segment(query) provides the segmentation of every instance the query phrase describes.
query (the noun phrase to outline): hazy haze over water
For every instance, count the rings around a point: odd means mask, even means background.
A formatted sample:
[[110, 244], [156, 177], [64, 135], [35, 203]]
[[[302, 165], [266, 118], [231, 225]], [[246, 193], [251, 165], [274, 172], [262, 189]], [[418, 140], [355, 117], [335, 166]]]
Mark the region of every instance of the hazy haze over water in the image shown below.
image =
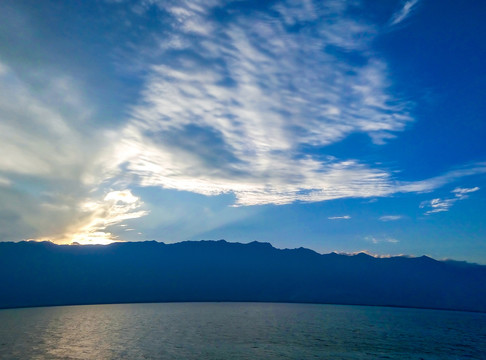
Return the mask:
[[443, 311], [374, 307], [257, 303], [160, 303], [54, 307], [0, 310], [0, 352], [2, 359], [258, 359], [375, 359], [379, 358], [398, 359], [482, 359], [486, 351], [486, 314]]

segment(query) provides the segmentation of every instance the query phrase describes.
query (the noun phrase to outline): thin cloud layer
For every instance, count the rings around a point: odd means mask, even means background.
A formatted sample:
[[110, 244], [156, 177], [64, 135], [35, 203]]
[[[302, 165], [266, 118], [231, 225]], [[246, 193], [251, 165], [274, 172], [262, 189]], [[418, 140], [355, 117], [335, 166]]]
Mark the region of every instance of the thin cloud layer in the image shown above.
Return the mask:
[[[238, 205], [285, 204], [297, 201], [311, 202], [347, 197], [385, 196], [394, 192], [389, 173], [354, 160], [308, 155], [306, 148], [320, 148], [340, 141], [352, 133], [366, 133], [377, 144], [383, 144], [412, 120], [408, 110], [409, 104], [394, 97], [389, 90], [388, 71], [385, 63], [371, 54], [369, 43], [378, 33], [375, 25], [348, 17], [345, 3], [317, 6], [312, 1], [297, 5], [292, 2], [280, 2], [271, 13], [258, 12], [248, 15], [236, 14], [226, 23], [211, 21], [212, 5], [182, 3], [168, 10], [176, 19], [172, 37], [159, 40], [168, 60], [152, 66], [148, 76], [141, 103], [133, 109], [133, 119], [124, 132], [125, 153], [133, 154], [133, 158], [126, 159], [128, 171], [137, 176], [142, 186], [157, 186], [212, 195], [231, 192], [235, 194]], [[295, 30], [298, 25], [306, 23], [302, 30]]]
[[[429, 192], [461, 177], [483, 172], [485, 167], [481, 164], [422, 181], [406, 182], [397, 181], [388, 170], [378, 168], [355, 159], [342, 159], [322, 155], [326, 146], [339, 142], [351, 134], [366, 133], [376, 145], [383, 145], [414, 120], [409, 111], [411, 104], [395, 97], [391, 91], [387, 65], [383, 60], [373, 55], [370, 42], [379, 35], [379, 26], [349, 15], [347, 2], [318, 5], [312, 1], [296, 4], [292, 2], [279, 2], [267, 11], [255, 10], [247, 15], [232, 10], [231, 6], [218, 2], [152, 2], [143, 3], [147, 12], [152, 5], [168, 12], [172, 20], [170, 30], [158, 39], [158, 58], [150, 67], [139, 104], [132, 109], [132, 118], [126, 126], [111, 158], [106, 160], [115, 175], [120, 165], [140, 186], [156, 186], [208, 195], [235, 194], [237, 206], [315, 202], [349, 197], [365, 198], [389, 196], [398, 192]], [[398, 20], [408, 16], [416, 2], [405, 5]], [[228, 21], [216, 21], [213, 13], [215, 9], [226, 14]], [[318, 150], [319, 155], [313, 155], [310, 150]]]
[[[76, 82], [71, 78], [57, 74], [42, 75], [34, 74], [40, 86], [28, 81], [31, 74], [20, 76], [9, 66], [0, 63], [0, 140], [3, 154], [0, 158], [0, 223], [5, 230], [0, 231], [0, 240], [18, 240], [32, 238], [67, 243], [73, 240], [83, 243], [89, 242], [104, 243], [115, 240], [115, 236], [105, 231], [108, 225], [145, 215], [145, 211], [133, 211], [141, 205], [138, 201], [121, 204], [111, 198], [116, 192], [99, 188], [110, 184], [111, 169], [103, 163], [103, 153], [113, 153], [109, 133], [90, 126], [93, 115]], [[97, 199], [95, 194], [99, 194], [101, 200]]]
[[336, 216], [328, 217], [329, 220], [347, 220], [351, 219], [351, 216], [347, 215], [343, 215], [345, 216]]
[[428, 215], [436, 213], [449, 211], [449, 210], [457, 201], [466, 199], [470, 196], [467, 194], [478, 191], [481, 188], [477, 187], [472, 188], [456, 188], [450, 192], [456, 196], [452, 198], [440, 199], [442, 198], [437, 198], [430, 200], [422, 202], [419, 207], [425, 209], [429, 209], [423, 214]]
[[395, 221], [399, 220], [403, 218], [403, 216], [399, 215], [384, 215], [386, 216], [382, 216], [378, 219], [381, 221], [387, 222], [390, 221]]
[[365, 240], [372, 243], [373, 244], [385, 243], [389, 243], [396, 244], [400, 242], [400, 241], [394, 238], [386, 236], [379, 237], [373, 236], [367, 236], [366, 235]]
[[[3, 154], [9, 155], [0, 157], [0, 171], [9, 174], [18, 174], [57, 178], [68, 177], [83, 163], [83, 156], [78, 150], [81, 144], [78, 130], [72, 127], [73, 122], [67, 120], [63, 112], [76, 107], [74, 96], [70, 98], [61, 95], [67, 87], [73, 88], [73, 84], [69, 84], [69, 79], [50, 79], [44, 88], [41, 97], [38, 93], [33, 93], [27, 84], [18, 77], [16, 73], [4, 64], [0, 64], [0, 110], [3, 118], [0, 124], [0, 140]], [[83, 122], [83, 114], [74, 110], [71, 116]], [[53, 99], [63, 99], [54, 105]]]
[[[87, 201], [81, 204], [82, 209], [87, 215], [80, 224], [77, 224], [74, 228], [76, 232], [69, 234], [63, 234], [63, 240], [67, 239], [71, 239], [75, 242], [82, 244], [88, 244], [92, 243], [105, 244], [118, 240], [117, 236], [107, 231], [108, 227], [119, 224], [126, 220], [135, 219], [149, 214], [146, 210], [139, 210], [143, 205], [142, 201], [128, 190], [122, 191], [112, 191], [107, 194], [102, 201]], [[126, 231], [135, 229], [125, 229]]]
[[413, 11], [414, 11], [419, 1], [420, 0], [410, 0], [405, 2], [402, 8], [393, 15], [390, 21], [390, 23], [392, 26], [400, 23], [410, 16]]
[[452, 170], [441, 175], [420, 181], [406, 182], [404, 181], [396, 183], [397, 187], [397, 192], [407, 193], [410, 192], [424, 193], [431, 192], [447, 184], [457, 181], [462, 178], [486, 173], [486, 163], [482, 162], [483, 163], [474, 163], [459, 169]]

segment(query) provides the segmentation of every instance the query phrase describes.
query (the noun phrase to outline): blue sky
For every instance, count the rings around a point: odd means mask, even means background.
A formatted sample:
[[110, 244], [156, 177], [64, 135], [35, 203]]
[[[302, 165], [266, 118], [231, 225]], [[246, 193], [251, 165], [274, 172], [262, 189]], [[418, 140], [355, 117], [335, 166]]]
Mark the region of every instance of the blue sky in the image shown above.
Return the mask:
[[405, 254], [473, 261], [486, 264], [486, 196], [484, 192], [486, 175], [485, 70], [486, 3], [474, 2], [412, 0], [408, 1], [216, 1], [99, 0], [78, 2], [4, 0], [0, 14], [0, 241], [49, 240], [59, 243], [102, 243], [153, 239], [166, 242], [223, 238], [229, 241], [267, 241], [280, 248], [308, 247], [319, 252], [367, 252], [381, 256]]

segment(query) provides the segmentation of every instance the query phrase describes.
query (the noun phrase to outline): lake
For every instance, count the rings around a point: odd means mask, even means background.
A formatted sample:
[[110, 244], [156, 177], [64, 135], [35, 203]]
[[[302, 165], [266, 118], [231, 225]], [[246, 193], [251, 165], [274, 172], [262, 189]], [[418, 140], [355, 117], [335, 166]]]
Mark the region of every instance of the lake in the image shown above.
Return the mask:
[[486, 314], [448, 311], [376, 307], [306, 304], [255, 303], [150, 303], [32, 308], [0, 310], [0, 359], [167, 359], [399, 359], [486, 359]]

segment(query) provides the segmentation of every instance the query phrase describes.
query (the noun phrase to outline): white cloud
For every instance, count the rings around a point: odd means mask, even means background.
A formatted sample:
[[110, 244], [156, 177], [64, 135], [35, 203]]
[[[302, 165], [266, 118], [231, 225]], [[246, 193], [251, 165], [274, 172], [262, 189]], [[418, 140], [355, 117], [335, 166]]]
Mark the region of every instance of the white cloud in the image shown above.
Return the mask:
[[430, 192], [447, 184], [456, 181], [461, 178], [469, 176], [477, 175], [486, 173], [486, 163], [482, 162], [483, 163], [476, 163], [460, 169], [456, 169], [448, 172], [442, 175], [420, 181], [408, 182], [396, 182], [396, 191], [405, 193], [408, 192], [412, 192], [425, 193]]
[[[281, 17], [253, 13], [249, 16], [239, 15], [229, 24], [222, 25], [211, 21], [206, 15], [209, 7], [198, 2], [195, 10], [186, 3], [172, 11], [177, 21], [174, 32], [178, 39], [180, 56], [153, 66], [147, 78], [142, 102], [133, 109], [133, 119], [124, 132], [122, 152], [130, 155], [113, 163], [127, 163], [126, 168], [139, 179], [141, 184], [213, 195], [232, 192], [236, 195], [238, 205], [283, 204], [299, 201], [320, 201], [345, 197], [362, 197], [385, 196], [395, 192], [389, 173], [369, 167], [354, 159], [325, 159], [304, 154], [303, 147], [321, 147], [340, 141], [350, 134], [359, 132], [368, 134], [375, 143], [382, 144], [396, 132], [403, 130], [412, 119], [407, 110], [409, 105], [390, 95], [386, 64], [370, 53], [369, 40], [376, 35], [375, 25], [349, 18], [342, 3], [315, 7], [311, 1], [300, 3], [280, 2], [276, 8]], [[204, 18], [204, 24], [213, 28], [211, 33], [200, 33], [196, 39], [184, 24], [193, 17]], [[309, 20], [306, 31], [288, 32], [285, 25]], [[361, 64], [342, 58], [349, 51], [353, 51]], [[169, 35], [165, 49], [169, 49], [172, 40]], [[334, 17], [330, 22], [313, 20]], [[180, 49], [180, 43], [188, 47]]]
[[382, 237], [371, 236], [367, 236], [366, 235], [365, 240], [374, 244], [385, 243], [391, 243], [395, 244], [400, 242], [400, 241], [394, 238], [386, 236]]
[[[51, 79], [43, 90], [42, 96], [32, 91], [10, 68], [3, 64], [0, 74], [0, 140], [3, 154], [9, 155], [0, 157], [0, 171], [17, 174], [25, 174], [46, 177], [66, 177], [72, 175], [76, 168], [83, 164], [83, 154], [79, 152], [80, 138], [77, 132], [64, 116], [61, 109], [73, 107], [73, 96], [69, 97], [61, 84], [67, 81]], [[79, 112], [73, 111], [72, 117], [81, 122], [83, 116], [79, 116]], [[56, 104], [52, 104], [51, 96], [59, 102]]]
[[[137, 197], [132, 194], [130, 190], [125, 190], [121, 191], [112, 191], [106, 194], [102, 201], [98, 201], [90, 199], [85, 201], [79, 205], [80, 209], [78, 221], [71, 223], [67, 232], [44, 238], [39, 240], [52, 240], [56, 242], [66, 243], [75, 242], [82, 244], [107, 244], [112, 242], [118, 240], [118, 237], [106, 230], [110, 226], [116, 225], [126, 220], [135, 219], [147, 215], [148, 211], [139, 209], [143, 206], [143, 202]], [[125, 231], [133, 230], [135, 229], [125, 229]]]
[[352, 252], [338, 252], [338, 254], [343, 255], [349, 256], [353, 256], [361, 254], [365, 254], [371, 256], [375, 258], [384, 258], [403, 257], [411, 257], [410, 255], [398, 254], [378, 254], [373, 252], [369, 250], [363, 249], [365, 250], [360, 250]]
[[[89, 125], [93, 113], [74, 80], [61, 74], [49, 74], [42, 72], [37, 77], [38, 85], [32, 86], [26, 75], [20, 76], [8, 65], [0, 63], [0, 140], [3, 154], [0, 158], [0, 189], [0, 216], [10, 219], [16, 231], [0, 231], [0, 240], [18, 240], [22, 238], [54, 239], [60, 242], [72, 242], [68, 237], [90, 233], [90, 238], [105, 242], [109, 237], [103, 228], [126, 217], [143, 216], [143, 212], [128, 211], [128, 204], [135, 202], [139, 198], [129, 197], [130, 193], [112, 192], [101, 203], [93, 197], [101, 185], [106, 186], [111, 182], [110, 178], [121, 171], [110, 166], [113, 162], [111, 140], [116, 137], [109, 138], [107, 132]], [[103, 162], [107, 157], [103, 154], [110, 154], [108, 164]], [[120, 201], [126, 204], [121, 208], [116, 203]], [[114, 195], [126, 197], [114, 200]], [[106, 209], [107, 203], [113, 205]], [[93, 206], [89, 207], [88, 198]]]
[[425, 215], [427, 215], [435, 213], [448, 211], [457, 199], [444, 199], [437, 198], [430, 200], [421, 202], [420, 206], [418, 207], [423, 208], [429, 208], [432, 209], [427, 211], [426, 210]]
[[410, 0], [405, 2], [402, 8], [393, 15], [390, 21], [390, 23], [392, 26], [397, 24], [405, 20], [414, 10], [419, 1], [420, 0]]
[[[303, 148], [321, 147], [338, 142], [352, 133], [367, 133], [375, 144], [383, 144], [405, 128], [412, 118], [408, 111], [410, 104], [394, 97], [389, 90], [388, 70], [385, 63], [371, 52], [370, 40], [379, 35], [377, 26], [348, 16], [345, 2], [334, 2], [318, 7], [311, 1], [299, 2], [283, 1], [274, 6], [279, 16], [253, 12], [251, 16], [235, 15], [223, 25], [212, 20], [208, 15], [215, 6], [225, 7], [219, 2], [153, 2], [149, 3], [168, 8], [175, 20], [172, 31], [159, 40], [160, 61], [150, 67], [140, 103], [132, 109], [132, 118], [122, 133], [117, 145], [100, 158], [106, 175], [116, 176], [121, 165], [138, 185], [160, 187], [209, 195], [232, 193], [236, 196], [236, 205], [285, 204], [297, 201], [310, 202], [352, 197], [371, 198], [390, 195], [397, 192], [424, 192], [431, 191], [460, 177], [484, 172], [486, 166], [480, 164], [426, 180], [413, 182], [397, 182], [388, 171], [374, 168], [355, 159], [341, 159], [308, 155]], [[305, 22], [305, 31], [288, 32], [285, 26]], [[194, 31], [187, 24], [196, 21], [212, 31]], [[411, 2], [404, 7], [407, 16], [416, 2]], [[350, 52], [357, 62], [345, 58]]]
[[459, 188], [459, 187], [452, 190], [452, 193], [454, 193], [456, 197], [461, 198], [467, 197], [466, 193], [467, 194], [480, 190], [480, 188], [479, 187], [469, 188]]
[[467, 199], [468, 197], [468, 193], [474, 192], [479, 190], [479, 187], [472, 188], [456, 188], [450, 192], [456, 196], [452, 198], [440, 199], [442, 198], [437, 198], [430, 200], [421, 202], [420, 208], [430, 209], [425, 212], [424, 215], [429, 215], [435, 213], [444, 212], [448, 211], [453, 206], [456, 201]]
[[403, 218], [403, 216], [399, 215], [384, 215], [386, 216], [382, 216], [378, 219], [381, 221], [387, 222], [390, 221], [394, 221], [399, 220]]
[[346, 220], [351, 219], [351, 216], [347, 215], [343, 215], [345, 216], [336, 216], [328, 217], [329, 220]]

